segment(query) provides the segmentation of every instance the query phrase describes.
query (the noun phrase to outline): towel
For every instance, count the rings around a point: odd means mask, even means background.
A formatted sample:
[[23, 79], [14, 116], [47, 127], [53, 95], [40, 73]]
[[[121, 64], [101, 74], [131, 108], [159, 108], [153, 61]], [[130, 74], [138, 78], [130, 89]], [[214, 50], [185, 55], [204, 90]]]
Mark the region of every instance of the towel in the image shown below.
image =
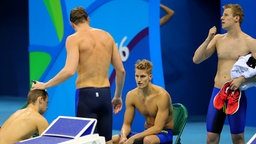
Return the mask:
[[[236, 63], [233, 66], [231, 70], [231, 78], [233, 79], [238, 77], [243, 76], [246, 78], [250, 78], [256, 75], [256, 68], [254, 67], [250, 67], [250, 65], [248, 65], [249, 59], [254, 59], [251, 54], [247, 54], [249, 55], [241, 56], [240, 56]], [[251, 83], [246, 82], [242, 84], [239, 89], [241, 90], [245, 90], [249, 88], [255, 86], [256, 88], [256, 82], [249, 82]]]

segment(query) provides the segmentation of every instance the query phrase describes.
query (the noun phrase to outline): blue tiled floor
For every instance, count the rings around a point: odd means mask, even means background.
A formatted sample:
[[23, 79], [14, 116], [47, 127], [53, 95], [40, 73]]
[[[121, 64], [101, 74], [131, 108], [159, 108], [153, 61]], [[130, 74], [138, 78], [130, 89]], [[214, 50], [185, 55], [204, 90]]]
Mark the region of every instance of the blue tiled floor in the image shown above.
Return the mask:
[[[190, 118], [183, 132], [181, 139], [182, 144], [205, 144], [206, 142], [206, 134], [205, 121], [203, 117], [199, 118], [193, 119]], [[26, 98], [21, 98], [4, 96], [0, 96], [0, 125], [2, 125], [5, 120], [15, 111], [23, 106], [26, 102]], [[230, 132], [229, 134], [229, 126], [225, 125], [222, 132], [220, 144], [232, 144]], [[246, 127], [245, 132], [245, 137], [246, 143], [256, 132], [256, 127]], [[119, 131], [117, 130], [113, 130], [113, 135], [119, 133]], [[177, 137], [174, 137], [174, 141], [175, 139]]]

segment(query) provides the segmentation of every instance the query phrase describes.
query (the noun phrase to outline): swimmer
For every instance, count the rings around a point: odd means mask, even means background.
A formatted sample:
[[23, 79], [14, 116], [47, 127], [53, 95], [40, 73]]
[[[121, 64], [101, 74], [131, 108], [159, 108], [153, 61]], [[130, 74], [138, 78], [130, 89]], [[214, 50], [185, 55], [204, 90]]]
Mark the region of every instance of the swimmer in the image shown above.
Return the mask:
[[[107, 142], [111, 144], [112, 132], [112, 115], [118, 113], [122, 108], [122, 94], [125, 78], [125, 71], [119, 51], [113, 38], [109, 33], [103, 30], [96, 28], [90, 27], [90, 19], [85, 9], [81, 7], [76, 7], [71, 10], [70, 15], [70, 22], [75, 31], [75, 33], [67, 37], [66, 42], [66, 46], [67, 54], [65, 66], [62, 69], [58, 74], [47, 82], [38, 82], [32, 85], [32, 89], [46, 89], [57, 85], [63, 82], [72, 76], [77, 72], [76, 87], [76, 106], [75, 108], [77, 117], [97, 118], [97, 125], [95, 130], [100, 136], [104, 136]], [[111, 98], [110, 82], [108, 76], [110, 67], [112, 65], [115, 71], [115, 91], [112, 101]]]
[[49, 125], [47, 121], [42, 115], [47, 109], [48, 99], [48, 95], [46, 91], [44, 90], [30, 90], [28, 94], [28, 105], [26, 108], [18, 110], [11, 115], [5, 122], [2, 126], [0, 130], [0, 144], [12, 144], [19, 141], [31, 138], [33, 135], [37, 133], [37, 134], [41, 135], [48, 126]]
[[[229, 90], [238, 90], [241, 85], [251, 79], [256, 79], [253, 77], [248, 79], [241, 75], [241, 76], [231, 79], [231, 69], [241, 55], [242, 56], [246, 55], [251, 52], [253, 57], [256, 58], [256, 40], [242, 31], [240, 27], [244, 17], [244, 12], [240, 5], [236, 4], [227, 4], [223, 6], [224, 10], [222, 16], [221, 15], [222, 28], [228, 32], [221, 34], [216, 34], [216, 28], [215, 26], [210, 29], [207, 37], [203, 43], [196, 49], [193, 59], [194, 64], [198, 64], [204, 61], [210, 57], [216, 52], [218, 59], [217, 70], [214, 81], [214, 86], [211, 98], [209, 104], [206, 123], [207, 125], [207, 144], [217, 144], [220, 140], [220, 136], [226, 117], [228, 117], [230, 128], [231, 135], [233, 143], [240, 144], [245, 144], [244, 135], [247, 102], [245, 92], [242, 91], [241, 94], [232, 94], [232, 96], [228, 98], [227, 107], [232, 106], [234, 102], [239, 104], [233, 106], [239, 106], [239, 109], [235, 113], [231, 115], [227, 115], [222, 109], [218, 110], [213, 105], [214, 97], [220, 92], [222, 87], [228, 82], [230, 82], [229, 86]], [[225, 93], [224, 97], [218, 97], [220, 98], [227, 99], [227, 95]]]
[[[135, 79], [138, 87], [128, 92], [126, 96], [126, 109], [124, 117], [124, 121], [121, 130], [120, 135], [114, 135], [112, 138], [114, 144], [130, 144], [139, 142], [144, 143], [152, 143], [156, 144], [161, 143], [172, 143], [172, 137], [173, 139], [172, 130], [174, 128], [173, 113], [172, 102], [171, 98], [169, 94], [166, 90], [161, 87], [151, 83], [152, 77], [152, 70], [153, 66], [151, 62], [145, 59], [143, 60], [138, 60], [135, 66]], [[141, 132], [136, 133], [131, 131], [132, 122], [134, 118], [136, 108], [145, 118], [145, 130]]]

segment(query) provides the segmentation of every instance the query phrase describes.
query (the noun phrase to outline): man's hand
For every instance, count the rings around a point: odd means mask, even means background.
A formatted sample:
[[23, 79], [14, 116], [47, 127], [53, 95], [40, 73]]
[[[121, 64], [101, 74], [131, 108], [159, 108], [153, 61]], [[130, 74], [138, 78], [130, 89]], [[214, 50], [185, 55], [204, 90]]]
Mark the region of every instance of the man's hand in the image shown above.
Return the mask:
[[120, 110], [121, 112], [122, 106], [122, 98], [120, 97], [115, 96], [112, 100], [112, 102], [114, 109], [114, 114], [117, 114]]
[[217, 30], [216, 27], [217, 26], [214, 26], [209, 30], [208, 37], [211, 41], [213, 39], [215, 35]]
[[239, 89], [239, 88], [244, 81], [245, 83], [245, 78], [242, 76], [234, 79], [233, 79], [230, 85], [230, 89], [232, 90], [236, 90]]
[[127, 138], [125, 137], [121, 137], [120, 142], [119, 140], [119, 144], [124, 144], [127, 140]]
[[133, 144], [135, 139], [132, 137], [134, 136], [130, 137], [130, 138], [126, 140], [124, 144]]
[[45, 84], [45, 83], [37, 81], [33, 81], [33, 83], [31, 89], [32, 90], [37, 89], [41, 89], [42, 90], [46, 89]]

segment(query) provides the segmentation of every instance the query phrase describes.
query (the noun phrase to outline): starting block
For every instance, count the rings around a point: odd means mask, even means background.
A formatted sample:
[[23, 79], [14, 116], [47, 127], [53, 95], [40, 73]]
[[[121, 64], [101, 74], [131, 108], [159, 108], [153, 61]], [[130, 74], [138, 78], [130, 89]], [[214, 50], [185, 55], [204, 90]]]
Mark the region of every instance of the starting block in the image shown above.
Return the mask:
[[251, 139], [246, 143], [248, 144], [256, 144], [256, 132]]
[[60, 143], [61, 144], [105, 144], [106, 142], [105, 143], [105, 138], [98, 135], [99, 134], [94, 134], [92, 135], [88, 135], [75, 139]]
[[99, 144], [104, 144], [105, 142], [105, 138], [100, 136], [97, 134], [93, 134], [97, 123], [96, 119], [89, 118], [73, 117], [63, 116], [59, 116], [54, 120], [44, 132], [40, 136], [26, 140], [21, 141], [15, 144], [68, 144], [92, 144], [90, 143]]

